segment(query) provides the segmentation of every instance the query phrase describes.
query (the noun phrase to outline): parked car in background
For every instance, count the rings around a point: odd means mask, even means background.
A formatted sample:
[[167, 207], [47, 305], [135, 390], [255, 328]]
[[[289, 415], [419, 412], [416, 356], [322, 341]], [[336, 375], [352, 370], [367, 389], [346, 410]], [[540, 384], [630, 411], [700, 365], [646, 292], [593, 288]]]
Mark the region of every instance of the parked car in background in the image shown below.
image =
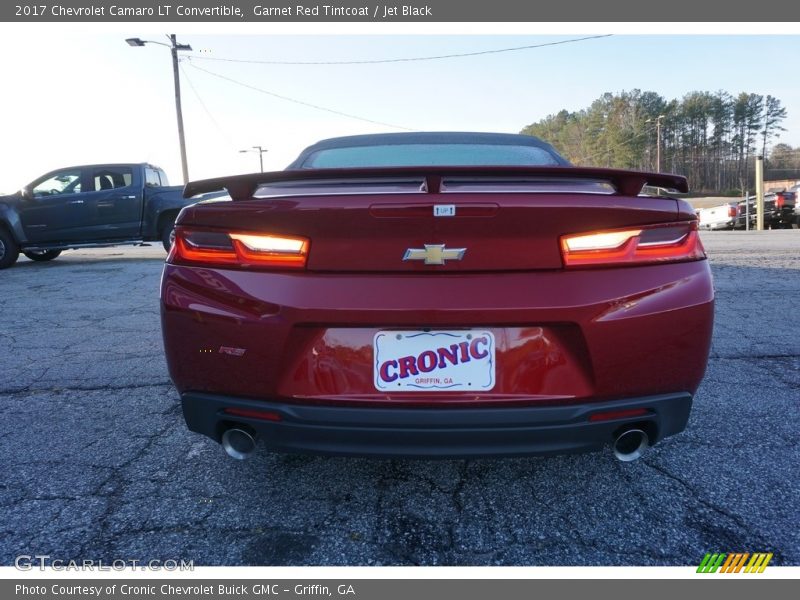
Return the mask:
[[717, 206], [706, 208], [696, 210], [699, 228], [705, 230], [728, 230], [733, 229], [736, 223], [737, 215], [737, 206], [735, 202], [727, 203]]
[[800, 228], [800, 202], [797, 201], [798, 195], [800, 192], [800, 185], [795, 185], [788, 190], [793, 193], [794, 193], [795, 197], [794, 214], [794, 223], [797, 228]]
[[228, 190], [233, 202], [203, 201], [181, 211], [162, 279], [161, 314], [167, 363], [189, 428], [221, 443], [230, 456], [242, 459], [253, 453], [258, 435], [272, 451], [389, 456], [499, 456], [593, 451], [611, 444], [619, 460], [635, 460], [649, 446], [684, 429], [706, 365], [711, 340], [714, 295], [710, 271], [691, 205], [676, 197], [640, 195], [645, 184], [688, 192], [684, 176], [571, 166], [551, 146], [531, 136], [460, 133], [411, 133], [358, 136], [326, 140], [306, 149], [288, 170], [189, 182], [186, 194]]
[[[796, 219], [795, 213], [796, 197], [796, 192], [786, 191], [771, 192], [764, 195], [764, 228], [769, 229], [784, 229], [791, 228]], [[741, 200], [737, 206], [737, 213], [735, 229], [745, 229], [749, 216], [750, 229], [755, 229], [757, 225], [756, 204], [756, 196], [749, 196], [746, 202]]]
[[66, 249], [98, 247], [158, 241], [168, 250], [175, 220], [180, 210], [196, 200], [183, 198], [182, 186], [170, 186], [163, 170], [149, 163], [132, 164], [100, 164], [69, 167], [44, 174], [15, 194], [0, 197], [0, 269], [14, 265], [20, 253], [35, 261], [50, 261]]

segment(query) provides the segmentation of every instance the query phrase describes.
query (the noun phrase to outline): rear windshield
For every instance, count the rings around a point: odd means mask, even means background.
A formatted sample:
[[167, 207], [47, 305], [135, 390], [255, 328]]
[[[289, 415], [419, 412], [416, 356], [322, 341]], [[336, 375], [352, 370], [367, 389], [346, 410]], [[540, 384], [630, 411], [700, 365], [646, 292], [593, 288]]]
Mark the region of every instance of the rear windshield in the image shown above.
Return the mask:
[[398, 144], [334, 148], [319, 150], [312, 153], [304, 162], [301, 168], [333, 168], [439, 166], [556, 166], [562, 164], [555, 155], [542, 148], [530, 146], [479, 144], [432, 144]]

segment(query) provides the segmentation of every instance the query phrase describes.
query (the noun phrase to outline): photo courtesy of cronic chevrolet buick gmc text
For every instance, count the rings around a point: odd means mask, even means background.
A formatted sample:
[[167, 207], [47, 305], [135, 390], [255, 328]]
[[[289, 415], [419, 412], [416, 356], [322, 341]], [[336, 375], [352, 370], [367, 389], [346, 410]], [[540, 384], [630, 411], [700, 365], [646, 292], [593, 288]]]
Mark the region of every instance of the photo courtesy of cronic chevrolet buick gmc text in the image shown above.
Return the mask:
[[226, 189], [233, 201], [205, 201], [182, 210], [162, 278], [161, 311], [167, 366], [180, 394], [187, 427], [219, 442], [235, 459], [250, 456], [259, 438], [272, 451], [352, 455], [424, 457], [482, 457], [593, 451], [610, 444], [620, 460], [635, 460], [651, 445], [686, 428], [694, 394], [704, 374], [712, 332], [714, 291], [693, 208], [681, 199], [641, 195], [645, 185], [687, 192], [687, 181], [681, 176], [571, 166], [549, 145], [531, 136], [457, 133], [410, 133], [357, 136], [325, 140], [307, 148], [286, 171], [229, 177], [188, 183], [186, 196]]
[[17, 260], [20, 252], [32, 260], [40, 262], [55, 259], [66, 249], [101, 247], [160, 240], [168, 251], [174, 222], [180, 210], [197, 199], [184, 199], [181, 186], [169, 187], [164, 171], [152, 165], [140, 164], [106, 164], [75, 166], [50, 172], [38, 178], [16, 194], [0, 197], [0, 269], [12, 266]]

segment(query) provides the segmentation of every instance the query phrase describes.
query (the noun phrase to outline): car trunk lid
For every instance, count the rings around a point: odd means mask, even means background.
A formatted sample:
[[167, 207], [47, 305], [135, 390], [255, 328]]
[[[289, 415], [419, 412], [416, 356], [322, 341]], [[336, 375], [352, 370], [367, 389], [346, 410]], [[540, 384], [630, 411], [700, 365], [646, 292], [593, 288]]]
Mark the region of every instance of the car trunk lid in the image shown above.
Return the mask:
[[231, 178], [187, 185], [186, 194], [226, 187], [235, 202], [202, 203], [183, 212], [180, 225], [304, 237], [310, 240], [307, 269], [321, 272], [467, 272], [557, 269], [562, 267], [558, 238], [564, 234], [675, 221], [680, 213], [676, 199], [637, 195], [645, 183], [685, 189], [684, 178], [602, 169], [534, 168], [377, 169], [298, 171]]

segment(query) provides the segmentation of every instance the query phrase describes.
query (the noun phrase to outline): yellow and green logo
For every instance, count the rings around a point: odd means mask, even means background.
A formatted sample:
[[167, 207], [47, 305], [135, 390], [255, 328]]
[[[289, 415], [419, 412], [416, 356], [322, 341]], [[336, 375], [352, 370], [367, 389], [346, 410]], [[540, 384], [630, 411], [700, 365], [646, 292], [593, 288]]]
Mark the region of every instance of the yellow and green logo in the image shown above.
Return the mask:
[[743, 571], [745, 573], [763, 573], [773, 556], [773, 553], [707, 553], [697, 569], [697, 573], [738, 573]]

